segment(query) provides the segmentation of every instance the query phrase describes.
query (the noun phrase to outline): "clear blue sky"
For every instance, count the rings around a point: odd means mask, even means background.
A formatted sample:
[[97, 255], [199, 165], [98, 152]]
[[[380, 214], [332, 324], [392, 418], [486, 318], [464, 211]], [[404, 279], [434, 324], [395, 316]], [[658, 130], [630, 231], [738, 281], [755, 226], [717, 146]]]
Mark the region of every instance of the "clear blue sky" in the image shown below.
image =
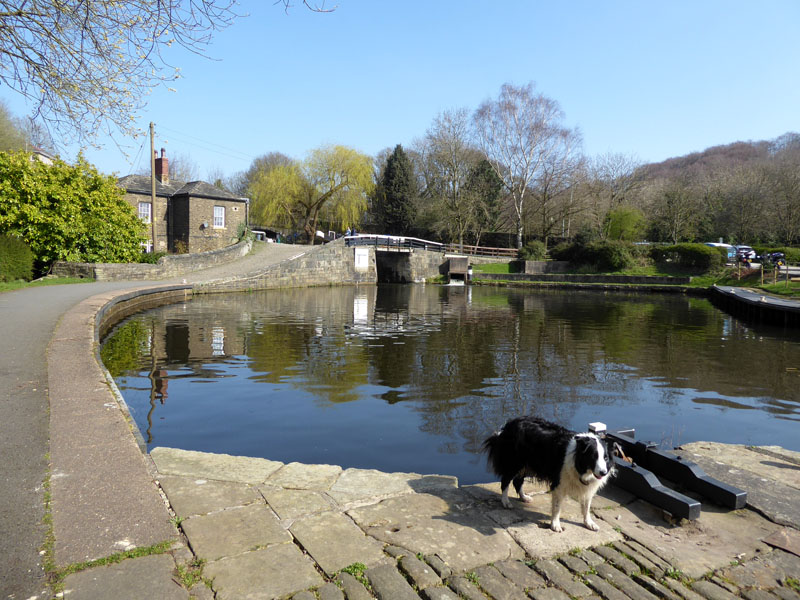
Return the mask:
[[[628, 0], [552, 2], [525, 0], [490, 2], [483, 0], [340, 0], [334, 13], [315, 15], [298, 4], [287, 14], [269, 0], [243, 0], [241, 9], [251, 15], [217, 35], [209, 51], [215, 62], [176, 51], [170, 57], [186, 76], [175, 85], [178, 92], [154, 91], [140, 121], [143, 132], [151, 121], [156, 122], [156, 147], [188, 157], [197, 164], [202, 179], [215, 167], [229, 175], [247, 168], [253, 158], [274, 150], [301, 159], [309, 150], [327, 143], [345, 144], [371, 155], [400, 143], [406, 146], [422, 136], [440, 111], [463, 107], [473, 110], [485, 99], [496, 97], [503, 83], [525, 84], [534, 80], [539, 91], [561, 103], [566, 125], [581, 129], [586, 154], [623, 153], [648, 163], [734, 141], [771, 139], [789, 131], [800, 131], [800, 3], [796, 0], [672, 0], [668, 2]], [[106, 173], [127, 174], [149, 161], [149, 140], [130, 141], [131, 161], [145, 144], [138, 163], [130, 164], [112, 143], [100, 151], [87, 149], [87, 158]], [[10, 109], [19, 116], [25, 112], [21, 103], [5, 92]], [[69, 147], [64, 158], [72, 158], [78, 149]]]

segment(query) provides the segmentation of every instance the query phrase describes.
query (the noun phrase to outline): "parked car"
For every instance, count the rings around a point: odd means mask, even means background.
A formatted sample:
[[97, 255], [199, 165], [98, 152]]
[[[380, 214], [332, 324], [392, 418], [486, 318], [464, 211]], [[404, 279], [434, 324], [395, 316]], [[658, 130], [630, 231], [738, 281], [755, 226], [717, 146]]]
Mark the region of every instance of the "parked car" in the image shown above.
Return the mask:
[[756, 257], [757, 259], [757, 254], [753, 248], [749, 246], [743, 245], [736, 246], [737, 252], [737, 259], [741, 262], [752, 262]]

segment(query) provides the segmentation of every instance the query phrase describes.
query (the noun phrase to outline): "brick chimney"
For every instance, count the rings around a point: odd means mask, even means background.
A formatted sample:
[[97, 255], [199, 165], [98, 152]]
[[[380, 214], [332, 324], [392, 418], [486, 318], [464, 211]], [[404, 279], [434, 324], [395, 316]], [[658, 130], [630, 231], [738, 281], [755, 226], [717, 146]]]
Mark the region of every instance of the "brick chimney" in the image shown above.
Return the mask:
[[155, 163], [155, 178], [161, 183], [165, 185], [169, 185], [169, 177], [168, 160], [165, 154], [165, 149], [161, 147], [161, 155], [159, 158], [156, 152]]

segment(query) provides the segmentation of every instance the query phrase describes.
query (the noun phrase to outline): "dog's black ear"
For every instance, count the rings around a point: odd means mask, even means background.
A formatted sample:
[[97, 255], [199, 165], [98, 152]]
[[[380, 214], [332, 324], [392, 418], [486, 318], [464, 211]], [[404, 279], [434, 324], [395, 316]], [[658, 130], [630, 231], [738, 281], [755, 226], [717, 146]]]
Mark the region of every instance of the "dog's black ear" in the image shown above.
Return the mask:
[[588, 439], [583, 437], [579, 438], [578, 437], [577, 446], [578, 444], [577, 451], [580, 455], [585, 455], [591, 452], [594, 448], [594, 442], [590, 443]]

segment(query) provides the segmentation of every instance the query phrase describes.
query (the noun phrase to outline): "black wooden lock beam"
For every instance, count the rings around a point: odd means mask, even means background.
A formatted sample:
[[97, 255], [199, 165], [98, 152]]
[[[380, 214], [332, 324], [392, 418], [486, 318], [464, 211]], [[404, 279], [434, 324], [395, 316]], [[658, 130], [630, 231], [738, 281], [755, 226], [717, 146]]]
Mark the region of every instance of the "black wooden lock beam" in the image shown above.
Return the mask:
[[628, 491], [677, 517], [692, 520], [700, 517], [701, 503], [664, 486], [652, 472], [635, 464], [631, 464], [617, 457], [614, 457], [615, 465], [617, 471], [613, 483], [618, 486]]
[[652, 442], [637, 441], [633, 437], [633, 430], [606, 432], [606, 439], [613, 443], [619, 444], [623, 452], [638, 465], [657, 475], [682, 486], [687, 490], [697, 493], [717, 504], [732, 509], [745, 508], [747, 501], [747, 493], [707, 475], [696, 463], [685, 460], [671, 453], [659, 450]]

